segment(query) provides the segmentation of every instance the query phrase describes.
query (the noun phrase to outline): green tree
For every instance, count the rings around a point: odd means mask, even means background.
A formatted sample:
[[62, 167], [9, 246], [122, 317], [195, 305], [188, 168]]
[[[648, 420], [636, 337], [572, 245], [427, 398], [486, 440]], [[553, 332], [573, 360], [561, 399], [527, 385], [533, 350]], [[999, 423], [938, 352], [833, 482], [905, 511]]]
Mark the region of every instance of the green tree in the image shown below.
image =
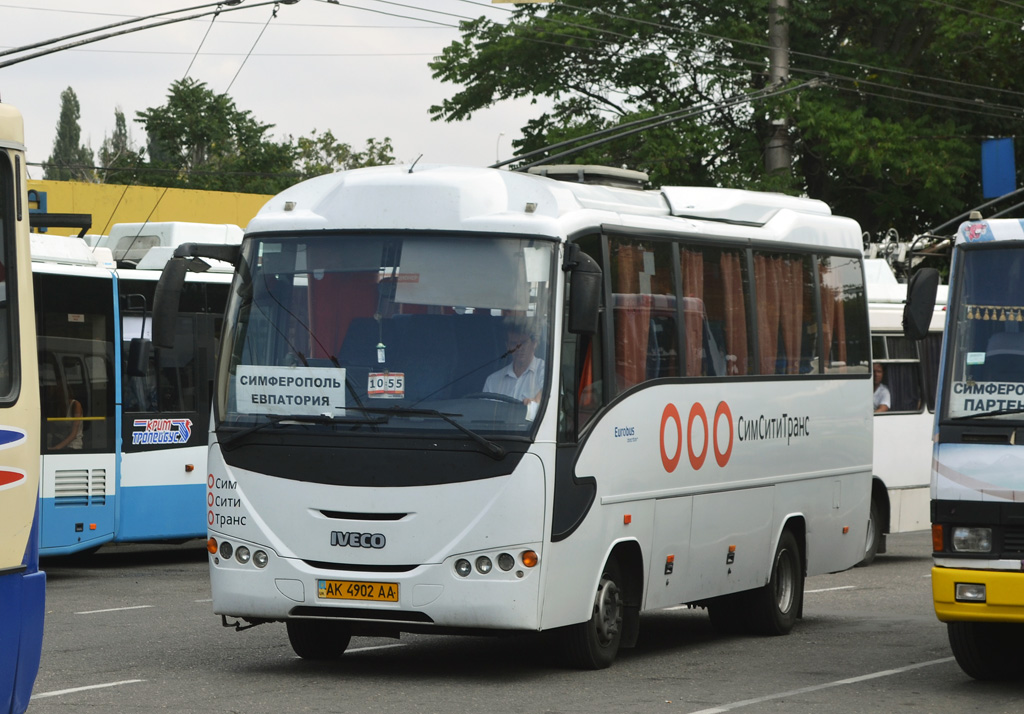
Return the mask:
[[[460, 87], [431, 111], [434, 120], [467, 121], [474, 112], [509, 98], [546, 98], [551, 106], [528, 122], [516, 146], [520, 154], [639, 119], [676, 113], [677, 121], [585, 150], [558, 162], [603, 163], [647, 170], [656, 185], [674, 183], [779, 190], [826, 200], [837, 213], [854, 217], [873, 235], [894, 226], [902, 236], [923, 230], [982, 202], [980, 187], [980, 138], [988, 136], [1014, 136], [1022, 126], [1018, 98], [1024, 91], [1024, 75], [1017, 71], [1024, 55], [1018, 8], [998, 0], [976, 0], [968, 10], [927, 0], [831, 0], [789, 3], [790, 69], [789, 93], [738, 104], [729, 100], [770, 90], [768, 75], [768, 4], [761, 0], [696, 0], [682, 4], [651, 0], [576, 0], [549, 5], [519, 4], [503, 23], [482, 18], [463, 23], [461, 36], [430, 64], [435, 77]], [[768, 174], [764, 160], [775, 117], [787, 117], [793, 157], [791, 173]]]
[[138, 179], [142, 184], [256, 193], [275, 193], [297, 180], [292, 168], [296, 149], [288, 142], [277, 143], [266, 135], [273, 125], [257, 122], [249, 110], [239, 110], [232, 99], [224, 94], [216, 94], [202, 82], [189, 78], [171, 84], [166, 105], [136, 112], [136, 121], [142, 124], [147, 134], [147, 151], [149, 159]]
[[364, 151], [358, 152], [353, 151], [351, 145], [337, 140], [330, 129], [320, 134], [315, 128], [310, 135], [295, 140], [296, 152], [296, 160], [295, 167], [303, 179], [332, 172], [368, 166], [386, 165], [394, 162], [393, 149], [390, 138], [386, 137], [379, 141], [373, 138], [367, 139]]
[[98, 153], [99, 163], [103, 170], [99, 174], [100, 182], [110, 184], [129, 184], [134, 182], [134, 175], [136, 171], [144, 162], [144, 153], [136, 148], [128, 130], [125, 115], [118, 106], [115, 110], [115, 127], [111, 136], [105, 137]]
[[56, 128], [56, 136], [51, 154], [44, 169], [44, 178], [52, 180], [66, 180], [89, 181], [95, 180], [93, 168], [93, 153], [91, 149], [81, 144], [80, 113], [80, 104], [73, 88], [69, 87], [61, 93], [61, 108], [60, 115]]

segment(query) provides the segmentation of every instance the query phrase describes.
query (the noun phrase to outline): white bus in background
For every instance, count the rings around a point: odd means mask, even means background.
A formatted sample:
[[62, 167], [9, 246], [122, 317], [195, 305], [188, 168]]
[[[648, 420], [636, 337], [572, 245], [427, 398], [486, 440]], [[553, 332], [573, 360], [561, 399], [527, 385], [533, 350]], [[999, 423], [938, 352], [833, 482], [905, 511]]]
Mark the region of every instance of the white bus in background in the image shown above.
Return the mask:
[[[46, 557], [93, 550], [108, 542], [166, 541], [202, 537], [206, 530], [205, 485], [210, 388], [217, 342], [232, 266], [213, 264], [208, 272], [190, 274], [173, 349], [149, 350], [153, 293], [163, 265], [183, 236], [220, 244], [240, 243], [242, 232], [237, 226], [177, 223], [117, 224], [91, 248], [82, 238], [33, 233], [31, 237], [42, 408], [40, 553]], [[70, 406], [73, 398], [81, 410]]]
[[[859, 227], [816, 201], [736, 190], [670, 187], [642, 191], [646, 176], [582, 166], [544, 169], [549, 177], [485, 169], [398, 166], [342, 172], [304, 182], [271, 199], [247, 228], [227, 309], [216, 377], [208, 483], [210, 565], [214, 610], [234, 628], [284, 620], [295, 653], [314, 659], [340, 657], [354, 634], [550, 631], [572, 665], [600, 669], [637, 641], [640, 612], [687, 603], [705, 606], [719, 629], [785, 635], [801, 614], [804, 576], [850, 568], [863, 558], [871, 488], [871, 401], [870, 342]], [[153, 341], [164, 343], [180, 278], [192, 257], [210, 253], [204, 246], [183, 246], [166, 268], [157, 296]], [[486, 378], [520, 356], [532, 387], [519, 396], [485, 391]]]
[[946, 286], [940, 286], [928, 336], [920, 342], [904, 338], [902, 321], [907, 285], [898, 282], [886, 259], [865, 259], [873, 362], [884, 365], [884, 383], [890, 392], [892, 405], [888, 411], [875, 414], [871, 518], [863, 564], [870, 564], [877, 553], [885, 553], [885, 534], [929, 529], [930, 525], [930, 488], [933, 424], [942, 335], [945, 321]]

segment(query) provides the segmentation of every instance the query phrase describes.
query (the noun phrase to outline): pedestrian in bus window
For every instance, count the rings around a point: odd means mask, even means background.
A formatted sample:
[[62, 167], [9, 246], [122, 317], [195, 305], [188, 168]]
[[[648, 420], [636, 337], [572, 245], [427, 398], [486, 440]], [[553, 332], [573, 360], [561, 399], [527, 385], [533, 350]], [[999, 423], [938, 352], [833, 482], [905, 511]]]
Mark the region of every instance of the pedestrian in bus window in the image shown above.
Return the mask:
[[873, 397], [874, 413], [880, 413], [885, 412], [890, 410], [892, 403], [890, 390], [883, 382], [885, 374], [883, 364], [876, 361], [873, 365], [873, 373], [874, 393]]
[[512, 323], [508, 329], [506, 340], [506, 355], [511, 355], [511, 360], [508, 365], [489, 375], [485, 381], [483, 391], [507, 396], [523, 402], [528, 406], [539, 401], [545, 373], [545, 361], [536, 357], [537, 337], [535, 332], [527, 326]]

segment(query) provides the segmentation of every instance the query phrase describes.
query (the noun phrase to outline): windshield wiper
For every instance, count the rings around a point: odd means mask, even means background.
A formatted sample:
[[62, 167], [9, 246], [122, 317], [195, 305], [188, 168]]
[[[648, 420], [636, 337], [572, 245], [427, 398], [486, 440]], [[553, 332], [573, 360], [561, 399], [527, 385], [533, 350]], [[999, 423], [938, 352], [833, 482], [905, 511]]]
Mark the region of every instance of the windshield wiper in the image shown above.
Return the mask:
[[441, 419], [468, 436], [483, 449], [486, 454], [496, 460], [502, 460], [506, 454], [506, 450], [500, 445], [488, 439], [462, 424], [454, 418], [463, 415], [446, 413], [433, 409], [427, 409], [409, 408], [397, 406], [386, 408], [356, 407], [336, 407], [340, 409], [350, 409], [362, 412], [366, 414], [378, 414], [405, 417], [427, 417]]
[[965, 415], [955, 418], [964, 419], [974, 419], [978, 418], [998, 416], [1020, 414], [1024, 414], [1024, 408], [1016, 408], [1012, 409], [1002, 409], [972, 414]]
[[356, 425], [370, 424], [374, 425], [387, 422], [386, 418], [376, 419], [336, 417], [328, 414], [320, 415], [266, 415], [266, 421], [243, 428], [228, 435], [226, 439], [221, 439], [220, 443], [225, 446], [229, 445], [241, 438], [272, 425], [279, 425], [283, 423], [309, 424]]

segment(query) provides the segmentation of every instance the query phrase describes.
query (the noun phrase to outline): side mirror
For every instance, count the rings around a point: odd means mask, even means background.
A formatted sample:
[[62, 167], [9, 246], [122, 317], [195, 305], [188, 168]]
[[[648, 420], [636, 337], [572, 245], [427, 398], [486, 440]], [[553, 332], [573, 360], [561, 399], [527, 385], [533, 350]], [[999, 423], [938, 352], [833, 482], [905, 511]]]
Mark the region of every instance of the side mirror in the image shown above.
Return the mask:
[[576, 251], [575, 264], [571, 269], [570, 298], [569, 303], [568, 330], [573, 334], [595, 335], [598, 328], [600, 300], [602, 289], [603, 276], [600, 267], [589, 255]]
[[928, 334], [936, 299], [937, 288], [939, 283], [939, 274], [937, 270], [930, 268], [923, 268], [916, 271], [908, 283], [907, 290], [907, 299], [904, 307], [903, 322], [904, 335], [909, 339], [916, 340], [924, 339]]
[[174, 257], [165, 264], [155, 290], [154, 299], [152, 332], [153, 342], [157, 347], [166, 348], [173, 348], [175, 340], [175, 331], [179, 309], [181, 294], [189, 261], [185, 258]]
[[152, 342], [143, 338], [132, 338], [130, 341], [127, 362], [127, 373], [129, 377], [145, 377], [152, 349]]

